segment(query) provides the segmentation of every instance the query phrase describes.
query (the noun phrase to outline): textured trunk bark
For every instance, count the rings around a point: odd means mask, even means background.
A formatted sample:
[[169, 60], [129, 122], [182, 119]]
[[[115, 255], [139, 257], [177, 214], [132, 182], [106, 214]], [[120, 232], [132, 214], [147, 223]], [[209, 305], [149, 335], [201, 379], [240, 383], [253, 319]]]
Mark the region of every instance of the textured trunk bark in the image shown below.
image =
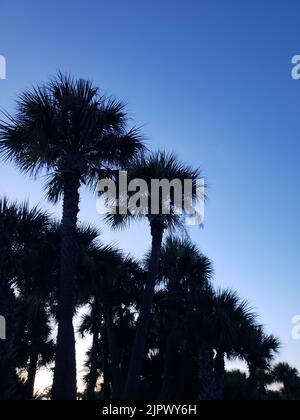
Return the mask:
[[224, 353], [218, 351], [217, 354], [215, 361], [215, 399], [218, 400], [223, 400], [224, 398], [224, 388], [225, 368], [225, 358]]
[[128, 400], [132, 400], [137, 399], [140, 377], [149, 325], [150, 321], [152, 304], [155, 291], [155, 285], [158, 273], [158, 265], [164, 229], [164, 224], [160, 221], [153, 221], [151, 224], [152, 246], [149, 268], [142, 306], [137, 324], [137, 328], [130, 361], [123, 399]]
[[34, 394], [34, 388], [36, 375], [37, 369], [38, 356], [37, 352], [33, 351], [30, 357], [29, 367], [28, 371], [28, 375], [26, 384], [27, 392], [27, 398], [32, 401]]
[[258, 384], [256, 372], [257, 370], [255, 366], [249, 366], [249, 370], [248, 387], [248, 394], [249, 400], [258, 400]]
[[185, 376], [186, 368], [186, 360], [187, 354], [186, 356], [187, 348], [187, 343], [186, 338], [185, 336], [183, 343], [182, 349], [181, 352], [179, 370], [178, 383], [176, 395], [176, 399], [178, 400], [182, 400], [185, 387], [185, 383], [186, 375]]
[[108, 362], [109, 354], [107, 336], [105, 328], [104, 328], [102, 332], [103, 357], [103, 396], [105, 401], [107, 401], [111, 399], [111, 389], [110, 384], [111, 382], [110, 367]]
[[108, 342], [108, 347], [111, 358], [112, 383], [112, 400], [118, 400], [122, 398], [123, 382], [122, 373], [120, 367], [120, 353], [118, 349], [117, 343], [117, 339], [115, 333], [112, 318], [112, 313], [111, 308], [106, 308], [104, 316]]
[[79, 210], [79, 188], [80, 184], [79, 177], [69, 175], [65, 177], [61, 241], [61, 266], [59, 287], [58, 310], [58, 329], [56, 358], [52, 396], [53, 400], [76, 400], [76, 370], [75, 347], [75, 340], [73, 324], [74, 302], [74, 279], [76, 268], [77, 253], [76, 244], [76, 238], [77, 218]]
[[176, 382], [176, 375], [177, 367], [175, 363], [175, 346], [174, 335], [172, 331], [171, 331], [168, 337], [167, 342], [164, 359], [163, 381], [160, 396], [160, 400], [171, 400], [175, 398], [175, 388], [174, 386]]
[[99, 339], [100, 327], [98, 323], [97, 316], [97, 304], [95, 301], [93, 310], [94, 314], [94, 318], [95, 324], [93, 330], [93, 339], [91, 351], [90, 368], [88, 385], [87, 394], [87, 400], [95, 400], [95, 389], [98, 377], [98, 355]]
[[199, 363], [198, 367], [199, 371], [199, 384], [200, 388], [199, 393], [199, 400], [215, 400], [214, 393], [214, 368], [213, 351], [211, 347], [203, 344], [199, 353]]
[[167, 336], [165, 352], [164, 357], [164, 361], [163, 380], [160, 395], [160, 400], [168, 400], [175, 399], [176, 395], [176, 389], [175, 385], [177, 381], [177, 377], [178, 367], [176, 363], [176, 356], [178, 356], [178, 351], [176, 345], [176, 339], [175, 335], [176, 327], [176, 320], [177, 314], [176, 309], [174, 312], [172, 301], [176, 295], [177, 289], [179, 283], [179, 279], [176, 274], [169, 279], [168, 291], [169, 297], [168, 305], [167, 310]]

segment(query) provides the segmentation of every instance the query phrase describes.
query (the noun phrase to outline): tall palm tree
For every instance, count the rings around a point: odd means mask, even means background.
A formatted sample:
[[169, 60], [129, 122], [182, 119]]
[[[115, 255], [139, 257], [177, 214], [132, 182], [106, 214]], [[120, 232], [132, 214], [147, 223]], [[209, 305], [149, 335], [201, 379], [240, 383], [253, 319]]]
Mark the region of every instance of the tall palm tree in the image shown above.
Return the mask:
[[[186, 345], [182, 352], [182, 356], [183, 364], [187, 365], [186, 361], [187, 359], [186, 355], [188, 350], [193, 357], [198, 359], [196, 368], [198, 372], [197, 398], [204, 400], [218, 400], [223, 399], [224, 382], [225, 372], [225, 356], [230, 357], [236, 357], [241, 355], [242, 351], [242, 338], [244, 329], [254, 324], [255, 317], [248, 306], [246, 302], [240, 300], [236, 292], [229, 290], [219, 290], [215, 291], [209, 282], [204, 282], [200, 288], [191, 282], [190, 289], [186, 291], [184, 299], [186, 299], [184, 319], [180, 325], [185, 325], [186, 333]], [[182, 397], [182, 392], [177, 396]]]
[[259, 392], [260, 386], [259, 379], [260, 373], [270, 369], [270, 365], [280, 348], [280, 342], [278, 338], [272, 335], [267, 335], [264, 331], [263, 327], [259, 325], [260, 326], [252, 326], [246, 330], [243, 336], [244, 341], [243, 346], [244, 357], [248, 365], [249, 370], [248, 387], [248, 391], [249, 399], [254, 400], [258, 400], [260, 397]]
[[0, 154], [6, 159], [15, 160], [22, 172], [34, 175], [40, 173], [48, 175], [49, 179], [46, 186], [49, 199], [56, 201], [63, 195], [63, 208], [61, 242], [61, 261], [60, 274], [57, 349], [53, 389], [53, 399], [64, 399], [71, 400], [76, 398], [76, 375], [75, 342], [73, 325], [74, 293], [74, 283], [76, 256], [76, 228], [79, 209], [79, 189], [81, 185], [92, 185], [110, 169], [126, 164], [140, 152], [143, 147], [139, 133], [134, 129], [127, 131], [127, 119], [123, 104], [100, 95], [98, 89], [93, 86], [91, 82], [83, 80], [75, 80], [70, 77], [59, 74], [57, 78], [46, 84], [25, 92], [19, 97], [17, 110], [14, 116], [7, 114], [0, 123]]
[[34, 386], [36, 374], [39, 368], [52, 363], [55, 355], [55, 347], [52, 335], [52, 328], [53, 324], [52, 315], [56, 300], [56, 295], [59, 266], [60, 225], [51, 221], [41, 235], [37, 236], [31, 242], [29, 246], [23, 248], [22, 253], [19, 257], [19, 264], [20, 270], [15, 282], [18, 295], [19, 307], [19, 311], [23, 324], [21, 336], [23, 347], [21, 350], [22, 356], [26, 365], [27, 374], [26, 389], [26, 399], [32, 399], [34, 394]]
[[205, 256], [200, 251], [189, 239], [182, 239], [170, 236], [165, 241], [161, 251], [159, 267], [159, 279], [164, 283], [164, 287], [166, 294], [162, 302], [165, 309], [165, 327], [166, 345], [164, 357], [164, 367], [162, 387], [160, 395], [160, 399], [172, 399], [175, 397], [174, 388], [175, 383], [174, 378], [176, 374], [177, 366], [175, 366], [176, 354], [178, 346], [178, 333], [181, 329], [184, 322], [185, 313], [194, 308], [189, 307], [189, 295], [198, 292], [208, 285], [213, 275], [213, 271], [211, 261]]
[[25, 398], [31, 400], [34, 396], [34, 388], [36, 375], [39, 368], [48, 366], [54, 361], [55, 351], [55, 345], [51, 336], [52, 332], [51, 324], [48, 311], [45, 302], [40, 301], [38, 297], [28, 295], [26, 299], [22, 300], [19, 305], [20, 317], [23, 317], [23, 327], [20, 335], [21, 343], [19, 351], [19, 363], [21, 363], [20, 367], [25, 367], [27, 374], [25, 385]]
[[216, 352], [214, 363], [214, 368], [215, 372], [214, 379], [214, 399], [219, 400], [224, 400], [225, 363], [225, 357], [231, 358], [241, 355], [242, 339], [243, 332], [255, 324], [255, 315], [253, 314], [246, 301], [241, 301], [237, 293], [230, 290], [216, 291], [214, 298], [210, 326], [213, 335], [211, 343]]
[[[101, 341], [105, 332], [103, 326], [103, 317], [95, 298], [90, 309], [90, 312], [84, 314], [79, 325], [78, 332], [83, 339], [89, 333], [92, 337], [92, 344], [87, 353], [87, 358], [85, 362], [85, 366], [88, 372], [84, 377], [84, 381], [86, 384], [86, 398], [89, 400], [95, 400], [95, 388], [102, 369], [103, 376], [105, 375], [103, 367], [104, 363], [103, 360], [103, 350]], [[104, 382], [108, 379], [104, 376]]]
[[133, 334], [135, 323], [135, 317], [136, 309], [140, 304], [142, 292], [145, 281], [145, 273], [138, 262], [130, 256], [122, 256], [120, 263], [112, 278], [106, 278], [106, 293], [104, 293], [103, 306], [104, 319], [108, 341], [109, 353], [111, 361], [112, 375], [112, 399], [121, 399], [125, 380], [124, 367], [129, 364], [128, 348], [132, 347], [133, 339]]
[[131, 327], [125, 323], [133, 323], [134, 314], [133, 309], [136, 305], [143, 285], [144, 273], [137, 261], [129, 256], [125, 257], [119, 249], [109, 245], [105, 245], [98, 241], [89, 251], [89, 263], [85, 266], [80, 287], [83, 300], [88, 304], [89, 312], [83, 319], [79, 331], [83, 335], [87, 332], [91, 333], [93, 337], [92, 346], [89, 353], [89, 373], [87, 379], [87, 399], [94, 399], [96, 382], [99, 375], [99, 352], [103, 346], [103, 342], [107, 341], [108, 356], [111, 373], [112, 399], [120, 399], [124, 380], [121, 366], [123, 349], [130, 340], [130, 336], [120, 339], [120, 328], [124, 333]]
[[272, 368], [271, 375], [274, 381], [283, 384], [283, 390], [282, 392], [284, 400], [291, 400], [296, 398], [296, 393], [300, 391], [300, 377], [299, 373], [297, 369], [292, 367], [287, 363], [278, 363]]
[[89, 354], [89, 373], [87, 377], [87, 399], [92, 401], [95, 397], [95, 389], [99, 373], [98, 365], [100, 342], [100, 338], [106, 337], [105, 325], [103, 317], [103, 301], [107, 292], [105, 286], [104, 282], [109, 276], [111, 282], [119, 265], [120, 265], [121, 257], [120, 253], [116, 248], [98, 243], [90, 247], [87, 254], [88, 257], [82, 266], [83, 270], [82, 276], [79, 275], [79, 287], [81, 300], [89, 306], [89, 312], [83, 318], [79, 330], [82, 336], [87, 332], [92, 334], [92, 345]]
[[40, 246], [41, 241], [47, 231], [49, 224], [49, 216], [37, 208], [29, 209], [28, 204], [20, 204], [11, 203], [5, 198], [0, 200], [0, 313], [5, 316], [7, 322], [8, 334], [7, 340], [0, 344], [0, 367], [2, 371], [3, 388], [0, 383], [0, 398], [9, 399], [16, 399], [17, 385], [16, 369], [18, 364], [18, 357], [20, 353], [20, 345], [24, 323], [24, 315], [20, 310], [22, 300], [20, 295], [21, 291], [19, 286], [23, 281], [26, 271], [26, 267], [29, 263], [29, 256], [35, 255]]
[[[196, 182], [200, 177], [200, 171], [183, 164], [172, 154], [168, 154], [164, 152], [157, 152], [137, 160], [130, 168], [127, 174], [129, 182], [136, 179], [142, 180], [147, 183], [148, 191], [146, 192], [147, 208], [141, 206], [141, 211], [133, 212], [127, 211], [127, 214], [109, 214], [107, 218], [108, 222], [114, 227], [118, 227], [122, 226], [133, 219], [147, 219], [150, 225], [152, 240], [151, 253], [149, 261], [148, 272], [143, 301], [138, 318], [135, 339], [133, 346], [124, 393], [123, 395], [124, 399], [136, 399], [138, 395], [138, 390], [146, 340], [148, 332], [151, 315], [151, 311], [158, 271], [159, 258], [164, 232], [167, 230], [172, 231], [176, 228], [183, 228], [184, 224], [184, 209], [181, 215], [177, 212], [176, 201], [172, 192], [167, 199], [160, 194], [156, 210], [153, 215], [151, 211], [154, 200], [151, 194], [152, 179], [170, 181], [179, 180], [183, 186], [184, 180], [192, 180], [193, 185], [192, 198], [196, 198]], [[183, 204], [186, 199], [183, 188], [180, 194], [181, 207], [184, 208]], [[117, 204], [127, 202], [127, 196], [125, 197], [119, 197]], [[169, 215], [164, 211], [166, 203], [169, 209]]]

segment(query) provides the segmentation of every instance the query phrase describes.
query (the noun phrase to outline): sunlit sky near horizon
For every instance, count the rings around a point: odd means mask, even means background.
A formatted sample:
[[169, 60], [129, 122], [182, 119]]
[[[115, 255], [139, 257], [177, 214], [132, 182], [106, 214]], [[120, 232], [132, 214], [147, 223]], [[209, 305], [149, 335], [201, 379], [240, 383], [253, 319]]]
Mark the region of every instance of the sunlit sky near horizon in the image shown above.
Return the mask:
[[[217, 286], [234, 288], [250, 302], [269, 332], [279, 335], [283, 344], [280, 358], [300, 368], [300, 341], [291, 340], [292, 317], [300, 312], [300, 221], [299, 175], [300, 161], [299, 129], [300, 121], [300, 82], [291, 78], [291, 58], [300, 53], [299, 0], [257, 0], [188, 0], [140, 1], [136, 0], [44, 1], [1, 0], [0, 53], [7, 59], [7, 80], [0, 80], [0, 106], [12, 112], [17, 94], [25, 88], [47, 80], [59, 70], [73, 73], [76, 77], [89, 78], [106, 93], [126, 101], [131, 119], [142, 126], [150, 148], [174, 151], [182, 160], [202, 168], [209, 186], [204, 229], [190, 228], [191, 237], [214, 262]], [[80, 220], [98, 225], [105, 241], [118, 243], [121, 247], [139, 257], [148, 250], [150, 239], [148, 225], [138, 224], [118, 235], [102, 225], [96, 212], [95, 198], [90, 192], [82, 191]], [[60, 206], [52, 207], [43, 196], [42, 179], [32, 180], [20, 174], [13, 164], [0, 164], [0, 193], [16, 200], [28, 199], [32, 205], [38, 204], [59, 218]]]

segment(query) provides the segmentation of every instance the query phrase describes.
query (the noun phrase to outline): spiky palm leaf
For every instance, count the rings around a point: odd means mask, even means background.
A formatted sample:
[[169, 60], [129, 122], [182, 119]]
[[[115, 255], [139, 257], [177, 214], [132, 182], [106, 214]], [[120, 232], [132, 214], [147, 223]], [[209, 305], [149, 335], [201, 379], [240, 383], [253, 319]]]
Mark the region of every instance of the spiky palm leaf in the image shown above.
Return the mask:
[[138, 129], [127, 129], [128, 120], [125, 111], [124, 104], [100, 94], [99, 89], [95, 88], [90, 81], [80, 79], [76, 80], [70, 76], [59, 73], [51, 82], [20, 94], [17, 104], [17, 110], [14, 116], [5, 113], [0, 123], [0, 155], [7, 160], [14, 160], [22, 171], [34, 175], [42, 171], [48, 175], [46, 186], [49, 198], [56, 201], [63, 191], [63, 179], [65, 173], [75, 173], [79, 175], [82, 183], [95, 186], [103, 170], [126, 164], [144, 149], [141, 136]]
[[[139, 210], [129, 208], [126, 214], [122, 214], [120, 208], [128, 203], [134, 192], [126, 191], [121, 191], [118, 177], [115, 178], [117, 186], [117, 193], [119, 196], [114, 199], [114, 196], [108, 203], [108, 211], [106, 217], [106, 221], [112, 228], [119, 229], [124, 227], [132, 221], [147, 218], [150, 223], [155, 220], [159, 220], [166, 228], [172, 232], [175, 228], [180, 229], [184, 229], [186, 217], [184, 204], [188, 197], [183, 187], [180, 196], [180, 208], [177, 207], [178, 203], [174, 196], [174, 191], [167, 197], [163, 197], [160, 193], [158, 203], [158, 214], [152, 214], [151, 210], [154, 199], [151, 193], [151, 185], [153, 180], [166, 180], [170, 182], [178, 180], [183, 184], [185, 180], [192, 180], [192, 193], [191, 200], [196, 200], [196, 188], [197, 182], [201, 177], [201, 172], [199, 168], [194, 169], [191, 167], [182, 163], [174, 154], [159, 151], [142, 156], [134, 160], [127, 171], [128, 186], [131, 181], [139, 179], [144, 181], [147, 185], [147, 189], [142, 195], [147, 203], [146, 207], [142, 206]], [[164, 207], [169, 208], [169, 214], [165, 214]]]

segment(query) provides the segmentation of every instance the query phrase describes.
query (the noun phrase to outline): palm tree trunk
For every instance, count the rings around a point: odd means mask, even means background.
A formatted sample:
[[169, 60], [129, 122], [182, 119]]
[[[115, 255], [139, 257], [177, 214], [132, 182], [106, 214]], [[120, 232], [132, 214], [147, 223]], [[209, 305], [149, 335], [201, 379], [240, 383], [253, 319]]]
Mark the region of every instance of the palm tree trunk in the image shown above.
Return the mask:
[[248, 396], [249, 400], [258, 400], [258, 382], [256, 372], [256, 367], [250, 365], [249, 368], [248, 388]]
[[182, 400], [183, 398], [184, 391], [185, 387], [186, 373], [186, 369], [187, 349], [187, 343], [186, 336], [184, 336], [181, 352], [180, 358], [179, 373], [177, 384], [176, 400]]
[[174, 399], [175, 393], [174, 384], [176, 384], [176, 375], [175, 356], [175, 352], [174, 333], [171, 331], [168, 337], [167, 342], [164, 359], [163, 381], [160, 396], [160, 400], [170, 400]]
[[126, 400], [132, 400], [137, 399], [140, 380], [140, 376], [143, 360], [145, 347], [150, 321], [151, 311], [155, 290], [155, 286], [158, 273], [158, 267], [163, 235], [164, 230], [164, 226], [162, 222], [156, 220], [151, 222], [152, 248], [146, 285], [144, 293], [143, 301], [138, 320], [135, 338], [132, 351], [126, 383], [123, 398]]
[[33, 399], [34, 391], [34, 387], [37, 369], [38, 356], [37, 352], [33, 351], [30, 357], [27, 380], [26, 384], [27, 392], [27, 397], [30, 401], [31, 400]]
[[200, 389], [199, 396], [199, 400], [210, 400], [210, 401], [215, 399], [214, 392], [214, 369], [213, 350], [209, 345], [203, 344], [199, 353], [199, 362], [198, 367], [199, 373], [198, 371]]
[[73, 323], [74, 303], [74, 277], [76, 269], [77, 250], [76, 247], [76, 238], [77, 218], [79, 210], [79, 190], [80, 182], [78, 176], [70, 175], [65, 177], [61, 241], [61, 266], [59, 287], [58, 308], [58, 325], [57, 348], [52, 397], [53, 400], [76, 400], [76, 370], [75, 347], [75, 340]]
[[111, 379], [109, 361], [108, 362], [109, 356], [108, 343], [107, 336], [105, 328], [104, 327], [102, 334], [103, 355], [103, 395], [104, 401], [107, 401], [111, 399], [111, 386], [110, 388]]
[[174, 296], [176, 292], [176, 288], [179, 282], [175, 274], [174, 278], [173, 275], [169, 280], [168, 291], [170, 296], [169, 299], [167, 311], [168, 312], [167, 323], [167, 337], [164, 358], [163, 380], [160, 395], [160, 400], [171, 400], [175, 398], [175, 392], [176, 374], [177, 370], [176, 361], [177, 352], [175, 340], [176, 321], [175, 320], [177, 315], [176, 311], [174, 311], [172, 303], [172, 296]]
[[224, 398], [224, 388], [225, 368], [225, 362], [224, 355], [225, 354], [220, 351], [218, 351], [215, 360], [215, 399], [218, 400], [223, 400]]
[[93, 330], [93, 339], [90, 360], [90, 368], [88, 384], [87, 395], [87, 399], [90, 400], [94, 400], [95, 398], [95, 389], [98, 377], [98, 359], [99, 337], [99, 328], [96, 320], [96, 324]]
[[122, 374], [120, 367], [120, 353], [118, 350], [116, 337], [112, 320], [112, 313], [111, 308], [105, 308], [104, 314], [106, 330], [108, 342], [108, 347], [110, 355], [111, 360], [112, 382], [112, 400], [118, 400], [121, 398], [122, 394], [123, 381]]

